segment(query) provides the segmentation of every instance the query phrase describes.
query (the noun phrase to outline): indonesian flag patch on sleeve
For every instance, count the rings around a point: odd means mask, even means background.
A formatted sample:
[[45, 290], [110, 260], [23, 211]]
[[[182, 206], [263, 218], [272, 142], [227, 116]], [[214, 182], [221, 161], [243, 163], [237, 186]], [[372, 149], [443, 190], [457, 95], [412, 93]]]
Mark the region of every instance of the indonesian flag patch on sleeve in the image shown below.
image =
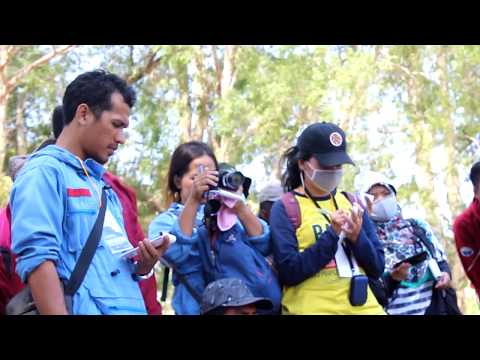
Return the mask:
[[91, 193], [89, 189], [87, 188], [67, 188], [67, 195], [70, 197], [90, 197], [91, 195]]

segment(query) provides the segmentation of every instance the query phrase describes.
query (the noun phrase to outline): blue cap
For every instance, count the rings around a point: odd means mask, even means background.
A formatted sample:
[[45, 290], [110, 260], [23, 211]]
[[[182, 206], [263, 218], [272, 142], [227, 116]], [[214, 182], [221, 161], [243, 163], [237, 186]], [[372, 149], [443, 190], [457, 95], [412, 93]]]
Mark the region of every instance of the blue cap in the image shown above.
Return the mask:
[[234, 278], [225, 278], [213, 282], [208, 285], [204, 291], [202, 298], [201, 309], [201, 313], [206, 314], [220, 307], [238, 307], [251, 304], [255, 304], [258, 309], [262, 309], [269, 310], [273, 308], [273, 303], [268, 298], [254, 297], [251, 292], [242, 280]]

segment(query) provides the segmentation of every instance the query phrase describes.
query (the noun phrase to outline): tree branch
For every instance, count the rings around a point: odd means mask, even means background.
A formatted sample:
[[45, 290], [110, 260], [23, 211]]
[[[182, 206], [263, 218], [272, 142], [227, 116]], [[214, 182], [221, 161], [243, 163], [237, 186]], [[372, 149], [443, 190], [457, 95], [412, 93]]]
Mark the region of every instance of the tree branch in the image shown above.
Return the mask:
[[12, 45], [7, 48], [7, 62], [14, 56], [16, 55], [21, 48], [21, 46], [16, 46]]
[[21, 69], [7, 81], [7, 93], [10, 89], [10, 91], [17, 86], [20, 80], [27, 75], [33, 70], [38, 67], [46, 63], [56, 56], [62, 55], [68, 52], [75, 45], [67, 45], [59, 48], [58, 49], [54, 47], [52, 51], [42, 56], [36, 60], [25, 66]]
[[161, 58], [154, 59], [158, 52], [158, 49], [157, 51], [150, 53], [146, 58], [146, 65], [141, 68], [137, 68], [131, 75], [127, 77], [127, 83], [130, 85], [138, 81], [152, 72], [160, 62]]
[[463, 131], [462, 130], [462, 135], [461, 137], [469, 141], [470, 141], [470, 143], [469, 145], [473, 144], [477, 147], [480, 148], [480, 142], [474, 137], [468, 135]]
[[15, 46], [12, 45], [8, 46], [2, 46], [3, 49], [0, 49], [0, 71], [4, 71], [3, 70], [10, 61], [15, 54], [20, 50], [20, 46]]
[[218, 58], [216, 49], [216, 45], [212, 45], [212, 52], [214, 60], [216, 73], [217, 83], [216, 91], [219, 98], [221, 98], [222, 92], [222, 69], [221, 64]]

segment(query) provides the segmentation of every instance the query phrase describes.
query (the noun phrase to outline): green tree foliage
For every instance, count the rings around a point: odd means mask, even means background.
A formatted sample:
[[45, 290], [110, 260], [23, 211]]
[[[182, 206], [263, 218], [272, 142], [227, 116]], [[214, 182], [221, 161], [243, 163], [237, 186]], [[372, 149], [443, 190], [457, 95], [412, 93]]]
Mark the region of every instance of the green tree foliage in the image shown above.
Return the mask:
[[[67, 82], [81, 72], [100, 66], [122, 76], [137, 89], [138, 101], [132, 112], [129, 136], [124, 151], [110, 161], [109, 168], [137, 190], [139, 210], [144, 230], [155, 214], [167, 207], [163, 193], [170, 155], [179, 143], [190, 140], [201, 140], [210, 143], [220, 160], [244, 166], [259, 160], [263, 169], [255, 169], [254, 177], [272, 174], [278, 178], [281, 173], [280, 156], [295, 140], [301, 130], [312, 122], [329, 121], [339, 124], [347, 133], [350, 154], [358, 166], [346, 168], [342, 187], [352, 190], [354, 177], [360, 170], [369, 169], [403, 181], [399, 191], [400, 203], [423, 214], [447, 250], [462, 307], [473, 313], [479, 304], [472, 305], [471, 296], [463, 291], [468, 284], [455, 251], [451, 229], [453, 219], [466, 205], [459, 191], [469, 167], [477, 159], [480, 149], [480, 109], [476, 96], [480, 90], [480, 46], [260, 46], [206, 45], [198, 46], [176, 45], [115, 46], [80, 46], [53, 60], [46, 66], [35, 68], [9, 92], [3, 138], [8, 156], [33, 149], [49, 134], [51, 110], [60, 100]], [[10, 49], [9, 66], [2, 69], [9, 76], [49, 51], [48, 47], [32, 47]]]

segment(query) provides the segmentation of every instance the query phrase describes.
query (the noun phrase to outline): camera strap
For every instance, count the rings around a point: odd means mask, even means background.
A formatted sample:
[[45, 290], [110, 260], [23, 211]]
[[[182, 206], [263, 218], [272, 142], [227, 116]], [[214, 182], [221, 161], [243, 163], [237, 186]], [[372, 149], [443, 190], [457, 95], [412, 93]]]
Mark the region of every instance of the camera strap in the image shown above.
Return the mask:
[[[313, 203], [317, 209], [322, 210], [323, 210], [314, 199], [310, 192], [307, 188], [308, 187], [304, 186], [305, 193], [309, 196], [308, 197]], [[337, 202], [334, 195], [330, 193], [330, 197], [333, 201], [336, 210], [340, 209], [339, 208]], [[329, 224], [331, 224], [331, 219], [323, 212], [321, 212], [322, 216], [326, 219]]]

